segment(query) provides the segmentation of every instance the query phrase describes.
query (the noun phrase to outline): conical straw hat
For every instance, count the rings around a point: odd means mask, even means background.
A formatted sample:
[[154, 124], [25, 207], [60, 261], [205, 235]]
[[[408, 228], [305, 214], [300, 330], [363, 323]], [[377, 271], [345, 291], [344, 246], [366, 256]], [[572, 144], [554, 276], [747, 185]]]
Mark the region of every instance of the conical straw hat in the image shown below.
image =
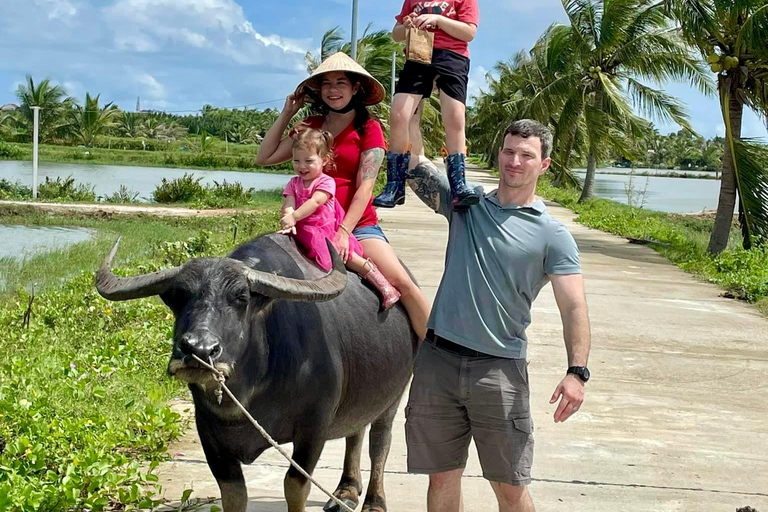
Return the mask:
[[298, 95], [302, 93], [305, 85], [319, 94], [320, 82], [321, 78], [325, 73], [337, 71], [356, 74], [359, 78], [362, 91], [361, 95], [364, 105], [368, 106], [377, 104], [383, 100], [385, 96], [385, 90], [381, 83], [377, 80], [364, 68], [346, 54], [342, 52], [337, 52], [326, 59], [314, 70], [310, 77], [300, 83], [296, 89], [294, 94]]

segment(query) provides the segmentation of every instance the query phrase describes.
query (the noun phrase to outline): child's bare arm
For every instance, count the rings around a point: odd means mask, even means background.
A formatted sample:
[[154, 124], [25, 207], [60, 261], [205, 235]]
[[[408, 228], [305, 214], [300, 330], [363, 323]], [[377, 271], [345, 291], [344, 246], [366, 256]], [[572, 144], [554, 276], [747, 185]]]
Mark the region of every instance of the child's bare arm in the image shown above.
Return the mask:
[[292, 213], [291, 217], [297, 222], [311, 215], [322, 205], [327, 202], [330, 197], [328, 193], [321, 191], [316, 191], [309, 200], [308, 200]]
[[282, 205], [281, 210], [282, 214], [284, 215], [288, 213], [292, 213], [295, 207], [295, 197], [291, 195], [285, 197]]
[[423, 14], [413, 19], [413, 25], [418, 28], [424, 29], [429, 25], [442, 30], [449, 35], [462, 41], [470, 42], [474, 39], [477, 30], [477, 26], [473, 24], [451, 19], [441, 15], [433, 14]]

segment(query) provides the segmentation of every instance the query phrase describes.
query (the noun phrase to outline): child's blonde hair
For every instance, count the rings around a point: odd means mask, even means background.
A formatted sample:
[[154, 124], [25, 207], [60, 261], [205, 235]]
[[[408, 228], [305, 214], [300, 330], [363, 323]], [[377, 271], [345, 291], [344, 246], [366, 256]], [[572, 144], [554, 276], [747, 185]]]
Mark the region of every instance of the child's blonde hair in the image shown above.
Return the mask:
[[327, 131], [314, 129], [307, 127], [299, 128], [293, 139], [292, 150], [303, 149], [316, 152], [322, 158], [332, 161], [332, 153], [333, 137], [331, 133]]

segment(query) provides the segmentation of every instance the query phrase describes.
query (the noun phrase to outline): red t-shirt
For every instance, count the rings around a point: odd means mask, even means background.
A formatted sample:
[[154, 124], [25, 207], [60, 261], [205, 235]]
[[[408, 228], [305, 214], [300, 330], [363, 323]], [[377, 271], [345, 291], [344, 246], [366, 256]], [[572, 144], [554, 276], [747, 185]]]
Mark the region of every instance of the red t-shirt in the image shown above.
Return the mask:
[[[438, 14], [454, 20], [478, 26], [479, 20], [479, 12], [477, 0], [453, 0], [431, 1], [405, 0], [400, 14], [395, 17], [398, 23], [403, 23], [403, 18], [412, 12], [418, 15], [425, 14]], [[459, 40], [440, 29], [430, 29], [435, 33], [434, 48], [449, 50], [466, 57], [470, 56], [468, 42]]]
[[[323, 171], [333, 178], [336, 184], [336, 198], [343, 209], [347, 213], [357, 189], [357, 179], [361, 156], [363, 152], [376, 148], [387, 148], [383, 132], [380, 123], [373, 119], [369, 119], [365, 126], [365, 134], [361, 137], [355, 129], [353, 121], [335, 137], [332, 150], [334, 166]], [[375, 210], [372, 205], [373, 197], [372, 195], [360, 219], [355, 227], [360, 227], [376, 225], [378, 220]], [[310, 116], [302, 122], [313, 129], [322, 129], [323, 123], [323, 116]]]

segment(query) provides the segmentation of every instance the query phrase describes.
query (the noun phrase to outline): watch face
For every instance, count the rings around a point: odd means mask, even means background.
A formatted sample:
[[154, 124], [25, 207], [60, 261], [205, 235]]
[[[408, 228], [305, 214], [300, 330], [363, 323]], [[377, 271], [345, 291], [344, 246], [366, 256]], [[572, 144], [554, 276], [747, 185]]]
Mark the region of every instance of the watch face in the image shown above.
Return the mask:
[[587, 369], [589, 368], [584, 367], [582, 372], [582, 376], [586, 382], [586, 380], [589, 380], [590, 376], [590, 371]]

